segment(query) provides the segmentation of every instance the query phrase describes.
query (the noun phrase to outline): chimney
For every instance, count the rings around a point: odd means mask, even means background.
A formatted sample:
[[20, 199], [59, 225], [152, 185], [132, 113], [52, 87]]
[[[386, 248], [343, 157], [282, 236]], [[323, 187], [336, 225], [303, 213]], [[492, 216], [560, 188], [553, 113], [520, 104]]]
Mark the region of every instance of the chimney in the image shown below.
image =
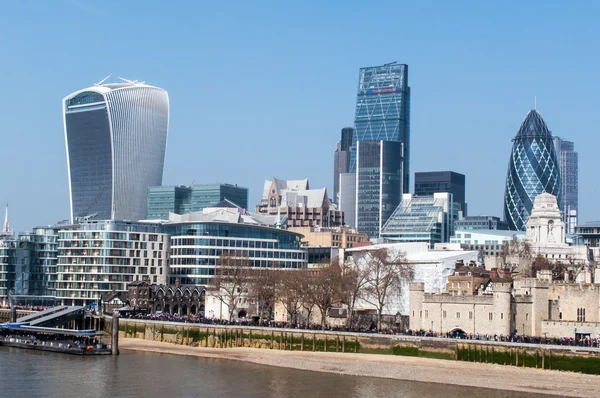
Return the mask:
[[498, 270], [497, 268], [492, 268], [490, 271], [490, 277], [491, 279], [495, 279], [499, 277]]

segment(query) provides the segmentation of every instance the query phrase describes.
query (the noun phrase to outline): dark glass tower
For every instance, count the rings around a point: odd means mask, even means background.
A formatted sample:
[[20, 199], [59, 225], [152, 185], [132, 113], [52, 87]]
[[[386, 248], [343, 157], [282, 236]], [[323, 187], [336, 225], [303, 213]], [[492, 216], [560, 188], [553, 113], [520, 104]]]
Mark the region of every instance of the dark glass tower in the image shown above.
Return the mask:
[[504, 217], [511, 230], [525, 230], [526, 224], [532, 209], [535, 198], [541, 193], [546, 192], [556, 196], [561, 205], [561, 179], [558, 160], [555, 150], [552, 136], [540, 113], [536, 110], [531, 110], [526, 116], [522, 123], [517, 135], [513, 141], [513, 145], [509, 162], [506, 182], [504, 206]]
[[389, 141], [358, 141], [357, 146], [357, 169], [356, 176], [357, 180], [356, 219], [356, 226], [359, 231], [367, 233], [371, 238], [378, 237], [381, 229], [401, 201], [402, 195], [402, 170], [401, 143]]
[[451, 171], [443, 171], [439, 172], [419, 172], [415, 173], [415, 189], [414, 194], [417, 196], [431, 196], [435, 193], [442, 192], [452, 193], [453, 197], [454, 203], [458, 203], [463, 214], [463, 216], [467, 216], [467, 205], [465, 199], [465, 175]]

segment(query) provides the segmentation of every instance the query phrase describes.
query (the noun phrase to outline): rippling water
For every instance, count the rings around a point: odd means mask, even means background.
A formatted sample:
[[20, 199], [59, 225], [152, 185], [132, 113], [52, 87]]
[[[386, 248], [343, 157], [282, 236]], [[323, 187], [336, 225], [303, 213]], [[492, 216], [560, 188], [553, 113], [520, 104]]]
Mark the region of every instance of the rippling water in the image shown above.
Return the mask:
[[119, 356], [83, 357], [5, 348], [0, 348], [0, 397], [116, 397], [133, 396], [156, 397], [374, 397], [450, 397], [454, 396], [496, 398], [532, 397], [532, 394], [520, 393], [365, 377], [356, 377], [265, 366], [232, 361], [160, 354], [125, 351]]

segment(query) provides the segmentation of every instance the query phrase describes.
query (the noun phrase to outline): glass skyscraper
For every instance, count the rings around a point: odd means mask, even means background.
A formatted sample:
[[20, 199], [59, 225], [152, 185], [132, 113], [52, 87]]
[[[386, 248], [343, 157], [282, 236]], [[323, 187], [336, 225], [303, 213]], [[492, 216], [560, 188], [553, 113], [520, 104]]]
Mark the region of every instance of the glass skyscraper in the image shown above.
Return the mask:
[[124, 83], [100, 84], [72, 93], [63, 100], [63, 114], [69, 179], [71, 222], [84, 217], [102, 219], [139, 220], [146, 217], [146, 198], [148, 186], [161, 186], [169, 121], [169, 98], [165, 90], [138, 82], [125, 81]]
[[352, 144], [353, 128], [347, 127], [342, 129], [341, 134], [341, 139], [336, 148], [334, 155], [334, 171], [333, 194], [333, 202], [339, 205], [340, 177], [341, 174], [349, 172], [350, 154], [350, 149]]
[[[409, 192], [410, 158], [410, 88], [408, 84], [408, 66], [404, 64], [391, 63], [381, 66], [361, 68], [359, 72], [359, 82], [357, 96], [353, 142], [353, 147], [356, 151], [356, 142], [361, 141], [388, 141], [403, 143], [403, 154], [401, 158], [403, 163], [403, 192]], [[351, 162], [350, 171], [354, 172], [356, 167], [356, 154], [354, 150]]]
[[561, 179], [558, 160], [553, 143], [553, 138], [540, 113], [536, 110], [531, 110], [524, 119], [514, 140], [508, 167], [505, 192], [504, 207], [504, 215], [510, 229], [524, 231], [536, 197], [543, 192], [552, 194], [558, 198], [558, 204], [562, 203], [561, 184]]
[[350, 172], [356, 174], [356, 227], [359, 231], [368, 233], [370, 237], [377, 237], [388, 218], [400, 203], [402, 194], [409, 191], [409, 179], [410, 135], [409, 131], [410, 97], [410, 89], [408, 85], [408, 66], [404, 64], [391, 63], [382, 66], [361, 68], [359, 74], [353, 143], [350, 156]]
[[562, 203], [559, 204], [563, 211], [563, 219], [567, 225], [567, 229], [568, 233], [573, 234], [577, 225], [578, 213], [578, 154], [575, 150], [573, 142], [564, 140], [559, 137], [555, 136], [554, 141], [555, 149], [559, 163], [562, 187]]

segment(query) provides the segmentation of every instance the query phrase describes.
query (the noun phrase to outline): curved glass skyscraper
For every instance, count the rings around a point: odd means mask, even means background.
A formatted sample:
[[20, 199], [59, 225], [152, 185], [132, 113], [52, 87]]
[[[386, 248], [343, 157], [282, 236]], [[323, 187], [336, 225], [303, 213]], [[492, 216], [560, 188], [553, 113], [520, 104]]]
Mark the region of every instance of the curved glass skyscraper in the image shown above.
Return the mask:
[[506, 182], [504, 206], [504, 217], [511, 230], [525, 230], [526, 224], [532, 209], [535, 197], [544, 192], [554, 195], [558, 198], [558, 203], [562, 203], [560, 199], [561, 193], [561, 183], [559, 165], [553, 142], [552, 136], [540, 114], [537, 110], [531, 110], [526, 116], [522, 123], [517, 135], [513, 141], [513, 145], [509, 162]]
[[71, 221], [88, 216], [98, 219], [139, 220], [146, 218], [147, 194], [148, 187], [162, 185], [162, 179], [169, 122], [169, 100], [166, 90], [140, 83], [128, 81], [124, 83], [100, 84], [69, 94], [63, 101], [64, 126], [69, 178]]

